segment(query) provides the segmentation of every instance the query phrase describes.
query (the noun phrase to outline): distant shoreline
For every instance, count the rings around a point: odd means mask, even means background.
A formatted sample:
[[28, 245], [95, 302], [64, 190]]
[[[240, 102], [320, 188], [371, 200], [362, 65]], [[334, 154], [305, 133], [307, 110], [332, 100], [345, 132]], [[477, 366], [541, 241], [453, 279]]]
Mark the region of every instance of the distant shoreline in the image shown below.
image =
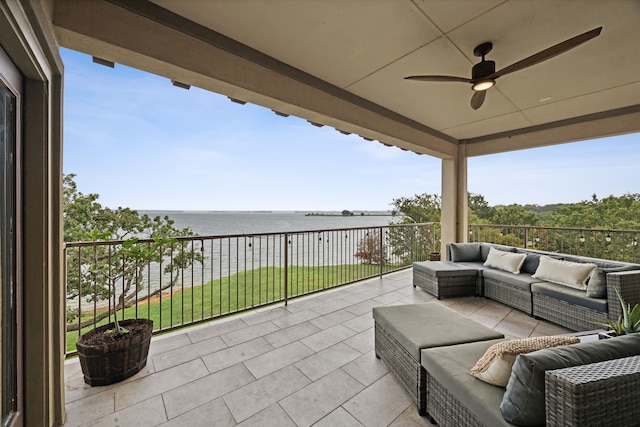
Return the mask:
[[225, 211], [219, 212], [185, 211], [177, 212], [157, 211], [140, 211], [140, 213], [152, 216], [167, 216], [174, 222], [174, 226], [179, 230], [187, 228], [201, 236], [214, 236], [256, 234], [307, 231], [311, 229], [317, 230], [324, 229], [339, 229], [355, 227], [361, 228], [387, 226], [393, 218], [390, 211], [386, 216], [386, 211], [357, 211], [352, 215], [343, 215], [343, 211], [319, 211], [309, 210], [296, 212], [256, 211], [235, 212]]
[[357, 214], [355, 213], [351, 215], [345, 215], [338, 213], [308, 213], [304, 215], [307, 216], [319, 216], [342, 217], [346, 217], [344, 218], [352, 217], [375, 216], [392, 216], [392, 214], [390, 213], [363, 213]]
[[313, 211], [315, 212], [297, 210], [293, 211], [283, 210], [284, 211], [261, 210], [173, 210], [151, 209], [136, 209], [139, 213], [156, 214], [166, 213], [169, 214], [173, 213], [186, 214], [303, 214], [306, 216], [321, 216], [344, 217], [381, 216], [393, 216], [390, 211], [351, 211], [353, 215], [345, 215], [338, 211]]

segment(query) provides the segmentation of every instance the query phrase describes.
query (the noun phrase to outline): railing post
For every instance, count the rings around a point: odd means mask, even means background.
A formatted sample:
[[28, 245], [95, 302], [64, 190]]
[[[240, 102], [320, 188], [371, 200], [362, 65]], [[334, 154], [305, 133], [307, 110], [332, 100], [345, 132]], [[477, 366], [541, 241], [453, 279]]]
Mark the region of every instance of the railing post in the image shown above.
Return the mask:
[[380, 231], [379, 235], [380, 235], [379, 241], [380, 261], [380, 263], [379, 274], [381, 278], [383, 275], [383, 268], [385, 255], [383, 252], [384, 247], [383, 244], [384, 240], [383, 233], [383, 229], [384, 228], [380, 227]]
[[285, 239], [284, 246], [284, 303], [286, 307], [288, 304], [288, 269], [289, 261], [288, 263], [289, 252], [288, 247], [289, 249], [289, 233], [284, 234]]
[[436, 236], [435, 223], [432, 223], [431, 225], [432, 239], [432, 251], [430, 252], [435, 252], [436, 250]]
[[528, 241], [529, 243], [528, 236], [529, 229], [528, 227], [524, 229], [525, 233], [524, 238], [524, 247], [527, 248], [528, 248]]

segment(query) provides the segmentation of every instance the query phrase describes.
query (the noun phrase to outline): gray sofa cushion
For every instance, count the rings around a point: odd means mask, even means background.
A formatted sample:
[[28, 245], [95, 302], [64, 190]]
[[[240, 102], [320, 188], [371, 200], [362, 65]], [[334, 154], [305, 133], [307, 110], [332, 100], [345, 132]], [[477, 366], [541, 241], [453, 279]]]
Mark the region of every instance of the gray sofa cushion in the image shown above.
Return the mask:
[[563, 256], [555, 254], [549, 253], [542, 253], [534, 252], [529, 250], [517, 249], [517, 253], [525, 253], [527, 256], [523, 265], [521, 269], [521, 273], [525, 273], [534, 274], [538, 267], [540, 262], [540, 257], [543, 255], [560, 260], [563, 259]]
[[426, 261], [420, 262], [413, 262], [412, 267], [413, 265], [414, 270], [418, 270], [430, 276], [439, 277], [462, 276], [477, 276], [477, 269], [466, 266], [462, 263], [456, 263], [449, 261], [440, 261], [438, 262]]
[[637, 355], [640, 355], [640, 334], [633, 334], [610, 339], [587, 342], [541, 350], [517, 356], [500, 408], [502, 414], [507, 421], [520, 426], [536, 426], [545, 424], [545, 371]]
[[566, 255], [565, 259], [569, 261], [580, 262], [584, 262], [596, 264], [598, 268], [596, 270], [593, 274], [587, 285], [587, 296], [593, 298], [607, 298], [606, 275], [608, 273], [621, 271], [640, 270], [640, 265], [631, 263], [614, 261], [603, 259], [577, 256], [573, 255]]
[[451, 243], [449, 246], [451, 259], [449, 260], [456, 262], [468, 262], [481, 261], [480, 246], [478, 243]]
[[483, 278], [486, 279], [494, 279], [508, 284], [514, 287], [530, 292], [532, 283], [540, 282], [540, 280], [531, 277], [531, 274], [526, 273], [522, 273], [517, 275], [507, 272], [499, 270], [493, 269], [482, 270]]
[[607, 269], [609, 268], [632, 267], [640, 268], [640, 265], [629, 263], [589, 257], [573, 255], [566, 254], [564, 256], [564, 260], [574, 262], [591, 263], [595, 264], [599, 267]]
[[633, 265], [626, 265], [628, 266], [608, 267], [597, 267], [590, 279], [587, 285], [586, 296], [592, 298], [607, 298], [607, 282], [606, 275], [607, 273], [640, 269], [640, 267]]
[[598, 299], [588, 297], [585, 291], [558, 284], [546, 282], [539, 283], [533, 283], [531, 286], [531, 291], [535, 293], [546, 295], [550, 297], [568, 302], [568, 303], [585, 307], [602, 312], [607, 313], [608, 311], [608, 304], [607, 299]]
[[480, 271], [486, 270], [491, 268], [484, 265], [482, 261], [479, 261], [475, 262], [460, 262], [459, 264], [464, 267], [476, 269]]
[[504, 392], [504, 388], [492, 385], [477, 379], [471, 375], [469, 371], [482, 356], [490, 346], [505, 340], [493, 340], [489, 341], [479, 342], [427, 349], [422, 351], [421, 364], [443, 387], [466, 407], [486, 426], [509, 426], [502, 416], [499, 408]]
[[480, 247], [481, 257], [482, 262], [485, 262], [489, 253], [491, 247], [494, 247], [496, 249], [506, 252], [516, 252], [516, 248], [510, 246], [498, 245], [499, 244], [480, 243]]
[[521, 273], [527, 273], [531, 274], [535, 273], [540, 261], [540, 255], [535, 253], [527, 252], [521, 252], [526, 253], [526, 257], [523, 265], [521, 269]]
[[606, 272], [602, 268], [598, 267], [593, 273], [587, 285], [586, 296], [592, 298], [607, 298], [607, 291]]
[[420, 362], [420, 350], [424, 348], [451, 345], [468, 342], [490, 340], [503, 337], [504, 335], [474, 321], [439, 303], [429, 303], [376, 307], [372, 309], [374, 320], [400, 343], [416, 360]]

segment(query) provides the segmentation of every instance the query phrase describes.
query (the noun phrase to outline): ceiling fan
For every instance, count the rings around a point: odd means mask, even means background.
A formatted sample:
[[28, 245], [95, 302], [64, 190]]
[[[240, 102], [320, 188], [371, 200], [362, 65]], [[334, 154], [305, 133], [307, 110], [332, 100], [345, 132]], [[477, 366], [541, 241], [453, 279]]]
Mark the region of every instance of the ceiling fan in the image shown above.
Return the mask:
[[404, 77], [408, 80], [434, 82], [459, 82], [470, 83], [474, 92], [471, 101], [471, 106], [475, 111], [483, 104], [486, 95], [486, 91], [495, 85], [495, 81], [500, 77], [523, 69], [544, 61], [554, 57], [576, 47], [589, 40], [596, 37], [600, 34], [602, 27], [599, 27], [564, 41], [508, 66], [496, 72], [495, 61], [485, 60], [485, 56], [491, 51], [493, 46], [491, 42], [486, 42], [479, 45], [474, 49], [474, 56], [481, 57], [482, 61], [473, 66], [472, 71], [472, 77], [468, 78], [452, 76], [432, 75], [419, 75]]

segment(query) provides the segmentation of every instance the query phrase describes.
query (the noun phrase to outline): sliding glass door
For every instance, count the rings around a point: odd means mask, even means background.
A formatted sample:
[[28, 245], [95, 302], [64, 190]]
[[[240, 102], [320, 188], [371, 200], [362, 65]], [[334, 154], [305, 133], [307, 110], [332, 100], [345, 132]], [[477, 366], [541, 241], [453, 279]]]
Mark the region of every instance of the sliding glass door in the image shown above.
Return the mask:
[[19, 424], [21, 415], [21, 339], [21, 330], [20, 305], [21, 301], [19, 241], [19, 228], [18, 205], [20, 201], [18, 172], [19, 150], [19, 105], [21, 86], [19, 76], [15, 68], [0, 47], [0, 322], [0, 348], [1, 386], [0, 397], [2, 426]]

